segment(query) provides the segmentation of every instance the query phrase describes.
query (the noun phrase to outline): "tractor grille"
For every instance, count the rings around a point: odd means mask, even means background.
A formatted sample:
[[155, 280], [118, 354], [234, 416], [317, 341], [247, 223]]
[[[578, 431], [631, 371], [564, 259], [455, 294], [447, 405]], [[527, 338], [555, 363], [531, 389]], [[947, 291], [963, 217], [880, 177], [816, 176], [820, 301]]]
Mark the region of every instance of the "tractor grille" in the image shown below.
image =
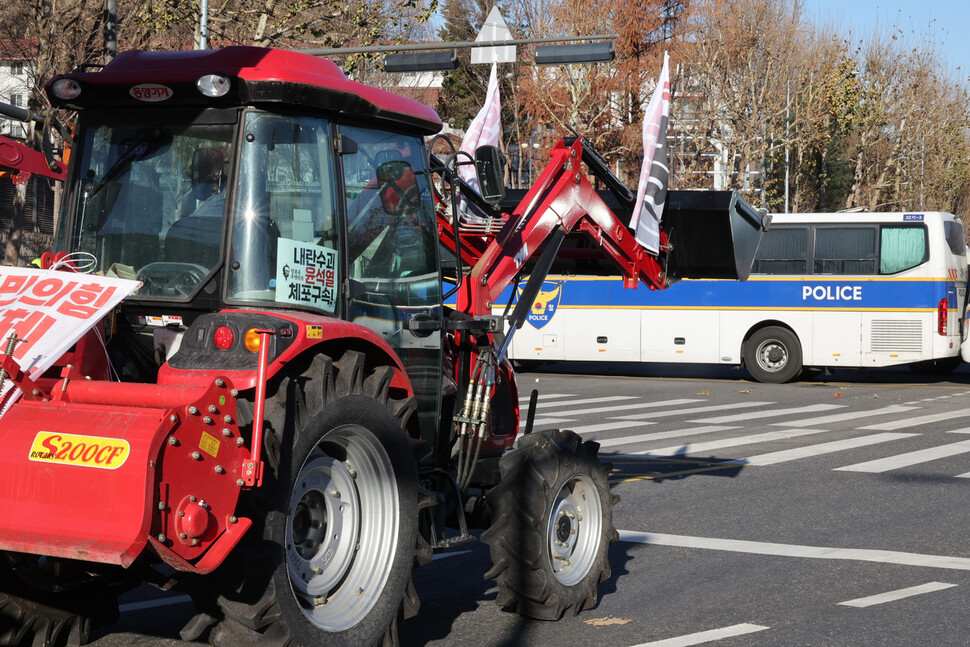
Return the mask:
[[871, 352], [920, 352], [922, 348], [922, 323], [918, 320], [873, 320], [871, 330]]

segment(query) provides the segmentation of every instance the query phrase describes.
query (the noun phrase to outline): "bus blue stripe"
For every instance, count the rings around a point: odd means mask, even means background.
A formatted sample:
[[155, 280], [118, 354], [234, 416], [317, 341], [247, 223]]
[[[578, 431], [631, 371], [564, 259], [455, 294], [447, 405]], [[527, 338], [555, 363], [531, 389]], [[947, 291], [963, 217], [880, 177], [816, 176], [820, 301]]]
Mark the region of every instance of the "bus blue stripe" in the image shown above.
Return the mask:
[[[554, 283], [564, 282], [559, 299], [559, 307], [689, 307], [745, 309], [795, 308], [820, 310], [831, 309], [900, 310], [935, 309], [942, 298], [947, 298], [949, 308], [957, 308], [955, 283], [943, 280], [872, 280], [833, 280], [827, 277], [821, 281], [816, 277], [784, 279], [739, 281], [707, 280], [681, 281], [664, 290], [651, 291], [641, 286], [637, 289], [624, 289], [620, 280], [610, 278], [574, 280], [550, 277], [542, 290], [554, 289]], [[507, 303], [510, 293], [508, 288], [495, 303]]]

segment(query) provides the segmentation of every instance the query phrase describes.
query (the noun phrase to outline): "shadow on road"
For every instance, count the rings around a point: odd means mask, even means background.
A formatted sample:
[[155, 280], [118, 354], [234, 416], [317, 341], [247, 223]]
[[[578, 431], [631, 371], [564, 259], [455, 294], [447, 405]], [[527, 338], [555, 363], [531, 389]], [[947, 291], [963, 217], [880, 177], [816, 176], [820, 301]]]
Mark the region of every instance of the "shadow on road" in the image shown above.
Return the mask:
[[[491, 564], [488, 546], [480, 542], [471, 542], [456, 550], [441, 554], [431, 563], [414, 571], [414, 583], [421, 600], [421, 609], [417, 617], [399, 623], [399, 635], [401, 647], [419, 647], [435, 641], [454, 639], [454, 625], [463, 615], [475, 613], [474, 621], [488, 638], [480, 641], [507, 647], [530, 647], [539, 644], [535, 629], [548, 625], [550, 621], [534, 620], [522, 617], [513, 618], [511, 622], [495, 622], [497, 616], [512, 616], [514, 611], [501, 611], [495, 602], [497, 590], [493, 582], [484, 578], [483, 574]], [[617, 542], [609, 548], [610, 577], [598, 585], [599, 600], [616, 593], [618, 578], [629, 575], [628, 564], [633, 558], [632, 551], [638, 546], [625, 542]], [[579, 619], [594, 618], [596, 606], [581, 613]], [[507, 634], [501, 642], [496, 641], [496, 633]]]
[[[755, 383], [744, 368], [722, 365], [700, 364], [675, 364], [620, 362], [565, 362], [547, 362], [529, 366], [517, 373], [542, 374], [574, 374], [613, 377], [629, 377], [722, 380], [732, 380]], [[882, 383], [889, 384], [912, 383], [936, 384], [940, 383], [959, 384], [970, 384], [970, 365], [962, 364], [951, 372], [937, 372], [916, 370], [906, 366], [898, 367], [818, 370], [806, 370], [797, 383], [817, 384], [834, 383]]]
[[712, 457], [692, 457], [685, 454], [676, 454], [670, 457], [658, 456], [640, 457], [625, 455], [615, 455], [608, 457], [613, 463], [613, 469], [610, 479], [611, 483], [644, 480], [648, 480], [660, 483], [670, 480], [680, 480], [695, 476], [708, 476], [734, 478], [746, 467], [743, 460]]

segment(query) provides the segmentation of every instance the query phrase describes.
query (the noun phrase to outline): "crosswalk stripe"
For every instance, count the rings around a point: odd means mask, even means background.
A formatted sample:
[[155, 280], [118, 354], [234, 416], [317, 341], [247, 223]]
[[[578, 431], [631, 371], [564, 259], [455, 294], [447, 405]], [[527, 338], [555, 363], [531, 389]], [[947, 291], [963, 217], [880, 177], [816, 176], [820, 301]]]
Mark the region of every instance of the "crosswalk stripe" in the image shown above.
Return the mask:
[[753, 466], [765, 466], [840, 451], [847, 450], [919, 435], [911, 433], [887, 433], [864, 436], [822, 443], [757, 455], [725, 462], [725, 464], [741, 464]]
[[616, 416], [615, 419], [632, 420], [639, 420], [673, 416], [680, 415], [691, 415], [704, 412], [730, 410], [744, 408], [764, 406], [774, 404], [774, 402], [755, 402], [747, 402], [716, 405], [712, 405], [672, 411], [652, 412], [620, 416]]
[[[558, 418], [550, 417], [546, 418], [538, 417], [533, 420], [533, 428], [537, 427], [540, 425], [556, 425], [573, 421], [573, 418]], [[524, 415], [520, 421], [520, 427], [523, 428], [526, 422], [526, 418]]]
[[613, 396], [606, 396], [594, 398], [589, 398], [574, 400], [551, 402], [538, 402], [537, 409], [543, 409], [555, 407], [569, 406], [573, 406], [585, 404], [594, 404], [637, 399], [638, 396], [628, 396], [617, 395]]
[[723, 424], [760, 418], [766, 418], [801, 413], [807, 413], [844, 408], [845, 405], [819, 404], [800, 407], [781, 409], [765, 410], [754, 412], [740, 414], [695, 420], [689, 421], [710, 424]]
[[687, 455], [714, 450], [734, 447], [744, 445], [783, 440], [820, 433], [826, 433], [827, 430], [809, 429], [792, 429], [774, 431], [746, 436], [730, 438], [700, 443], [679, 445], [636, 452], [632, 452], [631, 455], [644, 455], [654, 457], [666, 457]]
[[963, 441], [955, 443], [933, 447], [889, 457], [846, 466], [834, 469], [836, 471], [846, 471], [872, 473], [881, 473], [921, 463], [970, 452], [970, 441]]
[[961, 434], [970, 434], [970, 427], [959, 428], [961, 429], [948, 430], [946, 433]]
[[119, 605], [118, 609], [120, 613], [124, 614], [167, 606], [192, 603], [192, 598], [188, 595], [175, 595], [128, 603]]
[[[690, 399], [674, 399], [676, 400], [640, 403], [635, 404], [627, 403], [605, 407], [585, 408], [571, 410], [565, 413], [576, 416], [591, 414], [604, 413], [619, 411], [627, 411], [636, 409], [653, 408], [668, 406], [674, 406], [694, 402], [699, 402], [704, 400]], [[680, 412], [673, 412], [673, 415]], [[562, 412], [555, 412], [561, 414]]]
[[604, 439], [596, 439], [601, 448], [615, 447], [620, 445], [673, 438], [681, 436], [705, 434], [728, 430], [738, 429], [740, 427], [734, 426], [715, 426], [698, 426], [676, 430]]
[[622, 429], [640, 428], [658, 423], [646, 421], [619, 421], [615, 422], [610, 422], [570, 427], [571, 430], [584, 436], [584, 439], [596, 439], [594, 438], [586, 438], [587, 435], [605, 431], [612, 431]]
[[923, 594], [951, 588], [958, 585], [938, 582], [930, 582], [925, 584], [906, 588], [838, 603], [839, 605], [859, 608], [863, 608]]
[[717, 550], [753, 554], [828, 560], [848, 560], [966, 571], [970, 571], [970, 558], [902, 552], [877, 549], [859, 549], [798, 545], [678, 535], [619, 530], [620, 541], [685, 548]]
[[[539, 392], [538, 401], [541, 402], [552, 399], [568, 397], [575, 397], [574, 394], [550, 393]], [[527, 406], [531, 398], [531, 395], [525, 397], [521, 397], [525, 391], [519, 391], [520, 396], [519, 401], [520, 406]], [[521, 384], [520, 387], [524, 388]], [[528, 393], [531, 393], [531, 389]]]
[[970, 409], [954, 411], [944, 412], [909, 418], [871, 425], [859, 428], [865, 430], [885, 430], [889, 431], [897, 429], [917, 426], [962, 417], [970, 416]]
[[856, 411], [849, 411], [830, 415], [811, 418], [804, 418], [799, 420], [771, 423], [774, 426], [786, 426], [803, 427], [842, 422], [859, 418], [868, 418], [883, 415], [891, 415], [913, 410], [918, 409], [918, 407], [911, 407], [896, 405], [891, 405], [880, 409]]
[[743, 623], [722, 628], [704, 631], [672, 638], [635, 645], [634, 647], [688, 647], [766, 630], [771, 627], [747, 623]]

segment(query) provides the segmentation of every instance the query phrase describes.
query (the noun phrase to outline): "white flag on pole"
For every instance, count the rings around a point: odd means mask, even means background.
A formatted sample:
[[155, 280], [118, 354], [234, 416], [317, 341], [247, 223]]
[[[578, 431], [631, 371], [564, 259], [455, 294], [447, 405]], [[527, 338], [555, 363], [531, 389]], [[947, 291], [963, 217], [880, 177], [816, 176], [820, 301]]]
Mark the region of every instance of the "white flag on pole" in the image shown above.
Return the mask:
[[669, 173], [667, 162], [666, 139], [670, 102], [669, 57], [665, 52], [663, 67], [653, 95], [645, 112], [643, 126], [643, 144], [644, 156], [638, 186], [637, 195], [630, 224], [640, 245], [653, 254], [658, 254], [660, 242], [659, 230], [666, 196]]
[[[461, 143], [460, 150], [467, 153], [473, 160], [477, 147], [485, 145], [499, 146], [501, 130], [501, 119], [500, 96], [497, 79], [497, 64], [493, 62], [484, 105], [471, 123]], [[459, 168], [459, 175], [467, 184], [480, 193], [475, 171], [473, 165], [464, 165]]]

